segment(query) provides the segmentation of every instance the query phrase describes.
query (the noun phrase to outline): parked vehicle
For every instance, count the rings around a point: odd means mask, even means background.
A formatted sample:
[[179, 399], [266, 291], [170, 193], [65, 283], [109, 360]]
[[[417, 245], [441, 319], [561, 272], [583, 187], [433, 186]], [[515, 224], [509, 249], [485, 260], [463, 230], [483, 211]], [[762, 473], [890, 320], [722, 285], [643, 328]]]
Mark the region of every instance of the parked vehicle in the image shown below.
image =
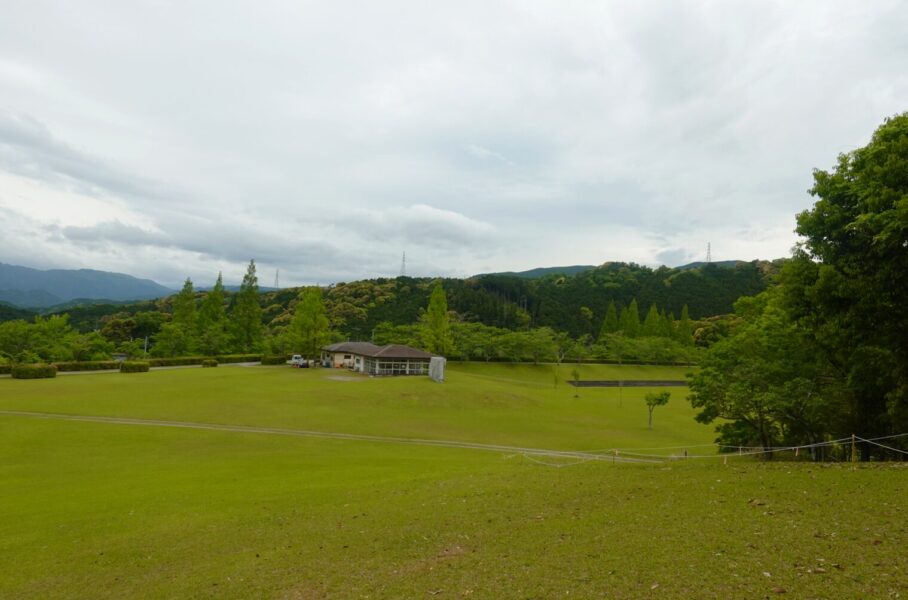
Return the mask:
[[309, 368], [309, 361], [298, 354], [294, 354], [288, 364], [295, 368]]

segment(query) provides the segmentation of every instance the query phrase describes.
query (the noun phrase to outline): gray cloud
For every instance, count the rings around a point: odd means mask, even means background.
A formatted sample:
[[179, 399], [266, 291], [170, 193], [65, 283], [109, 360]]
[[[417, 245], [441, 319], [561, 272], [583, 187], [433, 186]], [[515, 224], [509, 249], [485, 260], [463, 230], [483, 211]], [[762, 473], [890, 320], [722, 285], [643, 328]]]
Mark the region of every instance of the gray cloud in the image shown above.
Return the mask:
[[[692, 0], [562, 6], [501, 1], [422, 5], [330, 3], [190, 3], [175, 22], [171, 8], [154, 2], [117, 6], [90, 0], [79, 3], [79, 19], [43, 2], [23, 3], [0, 20], [0, 175], [37, 184], [0, 192], [0, 208], [33, 218], [0, 222], [0, 259], [28, 260], [18, 249], [32, 244], [31, 267], [64, 260], [178, 282], [185, 274], [240, 273], [249, 257], [300, 282], [395, 274], [403, 250], [413, 274], [451, 274], [620, 259], [649, 263], [700, 259], [707, 241], [741, 259], [784, 256], [794, 241], [794, 214], [810, 205], [810, 170], [831, 165], [837, 153], [864, 143], [883, 117], [905, 109], [908, 14], [901, 2], [721, 2]], [[78, 219], [54, 210], [46, 189], [70, 193], [73, 205], [92, 198]]]

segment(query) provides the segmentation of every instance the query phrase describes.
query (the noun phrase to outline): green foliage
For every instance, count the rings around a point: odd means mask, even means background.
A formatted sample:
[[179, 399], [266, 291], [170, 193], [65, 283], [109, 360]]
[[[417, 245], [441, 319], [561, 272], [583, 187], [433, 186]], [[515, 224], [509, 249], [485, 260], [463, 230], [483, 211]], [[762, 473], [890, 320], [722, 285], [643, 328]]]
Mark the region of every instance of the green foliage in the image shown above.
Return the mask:
[[290, 355], [284, 354], [280, 354], [278, 355], [266, 355], [262, 357], [261, 362], [262, 365], [285, 365], [290, 358]]
[[680, 319], [677, 325], [676, 335], [679, 342], [686, 346], [693, 345], [694, 341], [692, 327], [687, 304], [685, 304], [682, 309]]
[[299, 301], [296, 305], [293, 319], [288, 328], [288, 333], [293, 342], [290, 350], [297, 351], [306, 357], [311, 358], [318, 356], [321, 348], [327, 344], [329, 339], [329, 323], [321, 289], [317, 287], [308, 287], [301, 293]]
[[661, 393], [648, 392], [645, 397], [645, 402], [648, 409], [648, 428], [653, 429], [653, 413], [656, 407], [660, 406], [664, 406], [668, 404], [671, 393], [666, 391]]
[[262, 358], [262, 354], [229, 354], [227, 355], [216, 355], [215, 357], [220, 364], [235, 363], [259, 362]]
[[251, 259], [239, 291], [234, 298], [235, 302], [230, 316], [233, 329], [234, 346], [241, 351], [249, 351], [258, 349], [261, 345], [263, 338], [262, 312], [259, 295], [255, 262]]
[[222, 275], [219, 271], [217, 279], [212, 289], [207, 293], [202, 302], [199, 311], [196, 325], [198, 339], [197, 344], [199, 351], [205, 354], [214, 355], [226, 350], [229, 342], [229, 336], [227, 330], [227, 321], [225, 307], [225, 295], [223, 285]]
[[173, 299], [172, 305], [173, 307], [173, 323], [178, 324], [189, 330], [195, 326], [196, 315], [195, 296], [193, 286], [191, 279], [187, 278], [181, 290]]
[[10, 371], [12, 379], [34, 379], [55, 378], [57, 373], [57, 366], [50, 364], [46, 364], [39, 363], [35, 364], [13, 364]]
[[599, 337], [600, 340], [607, 335], [617, 333], [620, 327], [616, 306], [614, 301], [610, 301], [603, 322]]
[[635, 297], [628, 306], [622, 309], [619, 320], [621, 331], [626, 338], [634, 338], [640, 335], [640, 324], [639, 311], [636, 299]]
[[217, 360], [215, 359], [206, 359], [201, 362], [201, 366], [204, 368], [210, 368], [217, 367], [219, 364]]
[[905, 431], [908, 426], [908, 309], [908, 189], [908, 112], [886, 120], [874, 133], [869, 145], [839, 156], [834, 171], [815, 170], [811, 194], [818, 199], [813, 208], [798, 215], [797, 233], [805, 237], [803, 251], [782, 275], [789, 309], [797, 321], [811, 332], [823, 357], [838, 370], [849, 407], [846, 427], [868, 436]]
[[452, 347], [452, 342], [446, 295], [441, 280], [437, 280], [432, 292], [423, 322], [423, 329], [422, 334], [426, 350], [439, 355], [447, 355]]
[[149, 372], [150, 366], [151, 366], [150, 361], [124, 361], [120, 363], [120, 373], [138, 373]]
[[87, 371], [110, 370], [115, 370], [120, 368], [120, 361], [88, 361], [78, 362], [74, 361], [68, 362], [57, 362], [53, 363], [59, 372], [72, 372]]

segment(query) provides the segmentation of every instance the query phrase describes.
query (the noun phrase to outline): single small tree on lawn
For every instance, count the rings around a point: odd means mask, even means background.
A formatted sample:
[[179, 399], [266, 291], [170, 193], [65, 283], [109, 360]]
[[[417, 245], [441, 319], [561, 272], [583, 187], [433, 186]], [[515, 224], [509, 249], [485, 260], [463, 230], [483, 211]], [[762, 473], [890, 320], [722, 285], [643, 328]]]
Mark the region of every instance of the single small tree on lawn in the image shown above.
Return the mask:
[[670, 396], [670, 392], [662, 392], [660, 393], [648, 393], [645, 398], [649, 413], [648, 424], [649, 429], [652, 429], [654, 409], [658, 406], [663, 406], [668, 403]]

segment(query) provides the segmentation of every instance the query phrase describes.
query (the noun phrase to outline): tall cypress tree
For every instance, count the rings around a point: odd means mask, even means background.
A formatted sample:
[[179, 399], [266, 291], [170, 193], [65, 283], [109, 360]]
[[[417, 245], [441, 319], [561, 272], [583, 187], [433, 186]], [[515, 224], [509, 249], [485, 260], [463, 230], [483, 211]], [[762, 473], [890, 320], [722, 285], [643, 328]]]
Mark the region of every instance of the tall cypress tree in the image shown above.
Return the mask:
[[639, 311], [636, 299], [635, 297], [626, 308], [622, 309], [621, 318], [621, 329], [625, 336], [632, 338], [636, 338], [640, 333], [640, 320]]
[[190, 278], [187, 278], [180, 292], [174, 297], [173, 304], [173, 323], [178, 324], [190, 331], [195, 324], [196, 312], [193, 284]]
[[263, 328], [261, 318], [262, 311], [259, 299], [258, 282], [254, 260], [250, 260], [249, 266], [241, 284], [231, 316], [233, 327], [234, 341], [238, 350], [244, 352], [254, 351], [260, 346], [263, 335]]
[[687, 304], [685, 304], [682, 309], [681, 316], [677, 326], [676, 334], [679, 342], [685, 345], [693, 345], [692, 327]]
[[440, 280], [437, 280], [432, 292], [424, 320], [423, 336], [426, 348], [429, 352], [444, 355], [451, 351], [452, 343], [446, 295]]
[[599, 339], [603, 339], [606, 335], [615, 333], [619, 331], [619, 324], [618, 315], [614, 301], [610, 301], [603, 324], [601, 329]]
[[197, 331], [199, 350], [206, 355], [213, 355], [221, 353], [225, 350], [227, 340], [226, 329], [226, 314], [224, 306], [225, 295], [223, 286], [222, 275], [219, 271], [218, 277], [213, 288], [209, 291], [202, 302], [198, 312], [197, 323]]
[[661, 327], [660, 324], [659, 312], [655, 303], [652, 303], [648, 311], [642, 327], [642, 336], [647, 337], [655, 337], [659, 335]]

